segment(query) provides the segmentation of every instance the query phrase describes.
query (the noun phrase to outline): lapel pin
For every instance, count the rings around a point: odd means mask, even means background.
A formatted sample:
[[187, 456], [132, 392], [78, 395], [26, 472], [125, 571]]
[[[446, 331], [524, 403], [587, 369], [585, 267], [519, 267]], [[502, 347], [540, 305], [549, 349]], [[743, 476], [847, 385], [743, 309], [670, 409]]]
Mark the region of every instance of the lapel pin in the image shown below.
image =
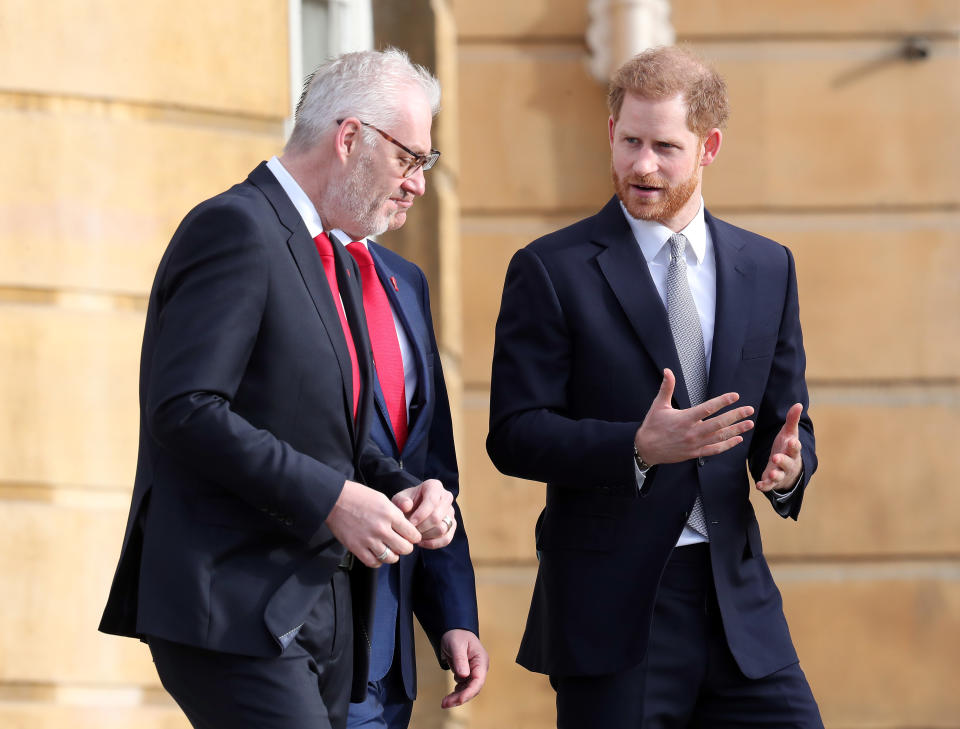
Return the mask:
[[393, 287], [396, 292], [399, 292], [399, 290], [396, 278], [394, 276], [390, 276], [390, 281]]

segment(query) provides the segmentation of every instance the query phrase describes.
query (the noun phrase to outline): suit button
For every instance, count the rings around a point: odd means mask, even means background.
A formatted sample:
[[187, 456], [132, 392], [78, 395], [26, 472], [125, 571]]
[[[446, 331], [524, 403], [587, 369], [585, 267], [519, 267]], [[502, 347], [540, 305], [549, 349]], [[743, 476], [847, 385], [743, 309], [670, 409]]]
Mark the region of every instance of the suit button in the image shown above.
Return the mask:
[[288, 517], [283, 520], [283, 524], [288, 527], [292, 527], [294, 523], [293, 519]]
[[704, 466], [706, 460], [705, 458], [701, 456], [702, 457], [698, 457], [697, 462], [700, 467]]

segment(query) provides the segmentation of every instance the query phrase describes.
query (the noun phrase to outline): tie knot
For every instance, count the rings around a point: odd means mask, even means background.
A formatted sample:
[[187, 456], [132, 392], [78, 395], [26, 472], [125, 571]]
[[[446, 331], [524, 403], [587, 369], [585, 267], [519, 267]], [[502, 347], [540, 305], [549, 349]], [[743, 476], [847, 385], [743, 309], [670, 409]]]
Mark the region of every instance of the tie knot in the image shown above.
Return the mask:
[[362, 242], [355, 241], [350, 243], [346, 247], [347, 251], [350, 253], [361, 267], [371, 267], [374, 265], [368, 249]]
[[685, 236], [679, 233], [675, 233], [669, 238], [668, 242], [671, 248], [671, 259], [676, 260], [683, 260], [687, 243], [688, 242]]
[[322, 232], [315, 236], [314, 239], [315, 245], [320, 256], [323, 257], [332, 257], [333, 255], [332, 244], [326, 233]]

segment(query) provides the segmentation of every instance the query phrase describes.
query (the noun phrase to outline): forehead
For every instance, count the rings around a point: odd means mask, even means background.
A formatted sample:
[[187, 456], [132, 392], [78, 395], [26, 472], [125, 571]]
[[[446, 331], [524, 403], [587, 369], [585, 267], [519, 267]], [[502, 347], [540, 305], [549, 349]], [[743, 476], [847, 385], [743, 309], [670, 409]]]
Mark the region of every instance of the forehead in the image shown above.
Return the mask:
[[424, 93], [417, 88], [405, 95], [398, 106], [399, 115], [395, 130], [390, 130], [391, 134], [411, 149], [419, 153], [428, 153], [431, 147], [432, 110]]
[[619, 131], [637, 131], [646, 130], [652, 132], [678, 134], [684, 133], [693, 134], [686, 125], [687, 105], [680, 94], [665, 99], [650, 99], [627, 93], [624, 99], [616, 125]]

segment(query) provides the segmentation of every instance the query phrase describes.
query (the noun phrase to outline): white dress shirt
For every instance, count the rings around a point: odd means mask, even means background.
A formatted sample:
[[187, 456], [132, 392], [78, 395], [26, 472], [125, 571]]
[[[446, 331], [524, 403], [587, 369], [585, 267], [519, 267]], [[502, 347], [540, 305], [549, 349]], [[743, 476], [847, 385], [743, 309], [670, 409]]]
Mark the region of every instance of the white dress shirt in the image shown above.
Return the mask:
[[[688, 243], [685, 249], [688, 282], [699, 316], [704, 343], [705, 358], [708, 378], [711, 359], [715, 320], [716, 298], [716, 265], [712, 240], [704, 221], [704, 206], [702, 198], [698, 211], [689, 224], [679, 232], [687, 238]], [[621, 203], [621, 207], [646, 261], [658, 293], [666, 308], [666, 282], [671, 253], [667, 241], [675, 232], [660, 223], [633, 218]], [[709, 541], [707, 537], [685, 525], [676, 546], [680, 546]], [[646, 475], [638, 470], [638, 488]]]

